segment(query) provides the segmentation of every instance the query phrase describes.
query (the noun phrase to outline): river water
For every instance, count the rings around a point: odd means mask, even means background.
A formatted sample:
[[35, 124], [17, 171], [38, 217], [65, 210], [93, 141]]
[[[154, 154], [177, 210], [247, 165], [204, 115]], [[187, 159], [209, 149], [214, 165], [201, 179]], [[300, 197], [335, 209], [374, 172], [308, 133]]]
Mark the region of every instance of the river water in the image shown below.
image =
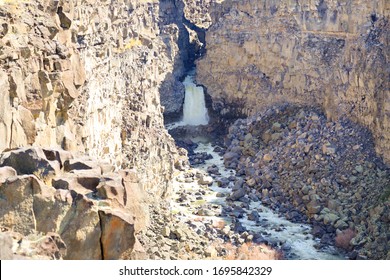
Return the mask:
[[[171, 211], [184, 221], [199, 221], [199, 223], [220, 221], [228, 225], [232, 225], [232, 218], [228, 215], [224, 214], [222, 210], [224, 206], [229, 204], [225, 197], [232, 193], [233, 182], [230, 182], [228, 186], [223, 188], [218, 186], [217, 181], [225, 177], [225, 181], [230, 177], [235, 175], [234, 171], [226, 169], [223, 163], [223, 159], [218, 153], [214, 151], [212, 144], [204, 139], [191, 139], [199, 145], [194, 152], [199, 153], [205, 152], [213, 157], [203, 164], [189, 170], [180, 172], [174, 179], [174, 194], [171, 205]], [[335, 248], [331, 247], [320, 249], [320, 241], [315, 239], [310, 233], [311, 229], [310, 225], [296, 223], [292, 223], [269, 208], [264, 206], [260, 201], [250, 201], [249, 207], [243, 208], [245, 211], [242, 216], [238, 218], [239, 222], [250, 232], [262, 234], [270, 244], [278, 245], [283, 249], [285, 258], [290, 259], [300, 259], [304, 260], [315, 259], [329, 260], [330, 259], [343, 259], [343, 256], [339, 254]], [[170, 129], [180, 126], [191, 125], [205, 125], [208, 121], [207, 110], [205, 106], [203, 88], [194, 85], [192, 76], [188, 76], [184, 82], [186, 89], [186, 102], [189, 101], [184, 106], [183, 121], [168, 125], [167, 128]], [[198, 180], [186, 180], [188, 174], [207, 173], [208, 166], [214, 166], [218, 168], [220, 175], [213, 175], [214, 182], [208, 186], [198, 184]], [[212, 209], [211, 214], [198, 214], [197, 209], [204, 207]], [[256, 222], [248, 219], [251, 212], [257, 212], [259, 218]], [[185, 198], [188, 193], [196, 193], [201, 196], [196, 199], [187, 196], [187, 202]], [[233, 203], [235, 207], [240, 207], [242, 203], [238, 201]], [[185, 197], [183, 202], [183, 193]]]

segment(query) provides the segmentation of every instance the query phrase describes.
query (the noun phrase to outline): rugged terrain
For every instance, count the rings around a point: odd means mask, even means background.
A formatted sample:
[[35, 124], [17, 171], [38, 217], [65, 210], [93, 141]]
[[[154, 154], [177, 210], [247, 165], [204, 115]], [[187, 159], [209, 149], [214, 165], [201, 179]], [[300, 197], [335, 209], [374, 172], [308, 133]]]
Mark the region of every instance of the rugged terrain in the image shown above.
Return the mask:
[[205, 86], [212, 98], [213, 108], [226, 117], [247, 116], [274, 103], [287, 102], [303, 105], [320, 105], [330, 119], [336, 119], [341, 116], [345, 116], [362, 124], [370, 129], [374, 135], [377, 152], [388, 161], [390, 160], [390, 127], [389, 118], [390, 112], [389, 55], [389, 28], [390, 2], [385, 0], [367, 1], [314, 0], [296, 1], [247, 0], [241, 1], [229, 0], [224, 2], [215, 9], [223, 14], [206, 32], [206, 54], [197, 64], [198, 73], [197, 81]]
[[[128, 259], [281, 258], [281, 253], [263, 245], [267, 243], [289, 255], [289, 245], [246, 229], [239, 219], [246, 216], [253, 223], [266, 227], [261, 211], [251, 209], [251, 203], [260, 201], [292, 221], [313, 224], [313, 236], [321, 239], [319, 249], [336, 244], [352, 259], [389, 259], [389, 162], [390, 158], [389, 23], [389, 2], [385, 0], [367, 1], [315, 0], [292, 1], [256, 0], [126, 0], [112, 1], [78, 0], [65, 1], [31, 0], [22, 1], [0, 0], [0, 259]], [[225, 146], [219, 141], [215, 151], [224, 156], [226, 168], [237, 170], [235, 177], [218, 174], [223, 168], [211, 165], [201, 172], [190, 167], [212, 158], [209, 153], [194, 153], [192, 140], [174, 141], [164, 126], [164, 119], [180, 119], [185, 91], [182, 80], [195, 66], [197, 82], [205, 87], [212, 125], [198, 130], [209, 136], [209, 132], [226, 133]], [[214, 183], [225, 189], [217, 195], [227, 205], [217, 206], [204, 201]], [[233, 220], [228, 225], [212, 220], [223, 217]], [[176, 206], [185, 208], [189, 215], [177, 212]], [[222, 129], [225, 123], [233, 124], [227, 132]], [[187, 184], [196, 184], [195, 189], [186, 190]], [[278, 226], [275, 231], [285, 230]]]
[[390, 170], [375, 153], [370, 133], [364, 128], [348, 120], [344, 119], [335, 122], [330, 120], [313, 108], [299, 108], [286, 105], [278, 107], [274, 107], [245, 120], [238, 120], [230, 129], [227, 141], [228, 149], [224, 156], [226, 165], [235, 169], [245, 182], [244, 186], [259, 190], [261, 201], [293, 221], [308, 222], [313, 225], [313, 235], [321, 239], [322, 244], [333, 244], [336, 240], [336, 245], [348, 251], [354, 251], [350, 254], [351, 258], [389, 259], [390, 245], [388, 236], [390, 221], [389, 210]]

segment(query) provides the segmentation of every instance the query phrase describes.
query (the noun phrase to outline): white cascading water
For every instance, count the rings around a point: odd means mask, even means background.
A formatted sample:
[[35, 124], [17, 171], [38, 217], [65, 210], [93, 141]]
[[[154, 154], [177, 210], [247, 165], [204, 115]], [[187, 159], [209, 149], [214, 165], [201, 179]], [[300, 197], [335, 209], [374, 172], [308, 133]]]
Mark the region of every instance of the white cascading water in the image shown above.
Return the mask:
[[183, 83], [185, 87], [185, 98], [183, 112], [183, 125], [190, 125], [194, 126], [199, 125], [204, 125], [208, 124], [209, 119], [206, 106], [205, 105], [205, 100], [204, 91], [202, 87], [198, 86], [194, 83], [192, 75], [188, 75], [185, 79]]

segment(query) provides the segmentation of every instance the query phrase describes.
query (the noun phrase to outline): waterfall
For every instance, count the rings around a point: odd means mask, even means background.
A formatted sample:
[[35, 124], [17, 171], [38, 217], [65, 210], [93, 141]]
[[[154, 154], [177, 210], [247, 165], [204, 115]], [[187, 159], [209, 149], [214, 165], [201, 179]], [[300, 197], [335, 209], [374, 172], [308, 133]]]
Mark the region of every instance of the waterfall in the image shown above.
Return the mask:
[[185, 79], [183, 83], [185, 87], [185, 96], [183, 112], [183, 121], [184, 125], [194, 125], [192, 126], [200, 125], [204, 125], [208, 124], [209, 117], [208, 116], [207, 109], [205, 105], [205, 99], [204, 92], [202, 87], [198, 86], [194, 83], [192, 75], [188, 75]]

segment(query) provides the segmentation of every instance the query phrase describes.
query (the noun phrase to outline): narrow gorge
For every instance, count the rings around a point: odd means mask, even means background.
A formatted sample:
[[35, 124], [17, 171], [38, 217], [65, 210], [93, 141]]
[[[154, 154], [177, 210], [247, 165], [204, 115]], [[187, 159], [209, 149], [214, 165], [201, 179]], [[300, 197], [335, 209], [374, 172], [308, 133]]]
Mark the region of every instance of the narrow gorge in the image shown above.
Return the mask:
[[390, 259], [390, 69], [389, 58], [390, 2], [386, 0], [365, 1], [361, 0], [129, 0], [107, 1], [83, 0], [0, 0], [0, 259], [139, 260], [252, 259]]

